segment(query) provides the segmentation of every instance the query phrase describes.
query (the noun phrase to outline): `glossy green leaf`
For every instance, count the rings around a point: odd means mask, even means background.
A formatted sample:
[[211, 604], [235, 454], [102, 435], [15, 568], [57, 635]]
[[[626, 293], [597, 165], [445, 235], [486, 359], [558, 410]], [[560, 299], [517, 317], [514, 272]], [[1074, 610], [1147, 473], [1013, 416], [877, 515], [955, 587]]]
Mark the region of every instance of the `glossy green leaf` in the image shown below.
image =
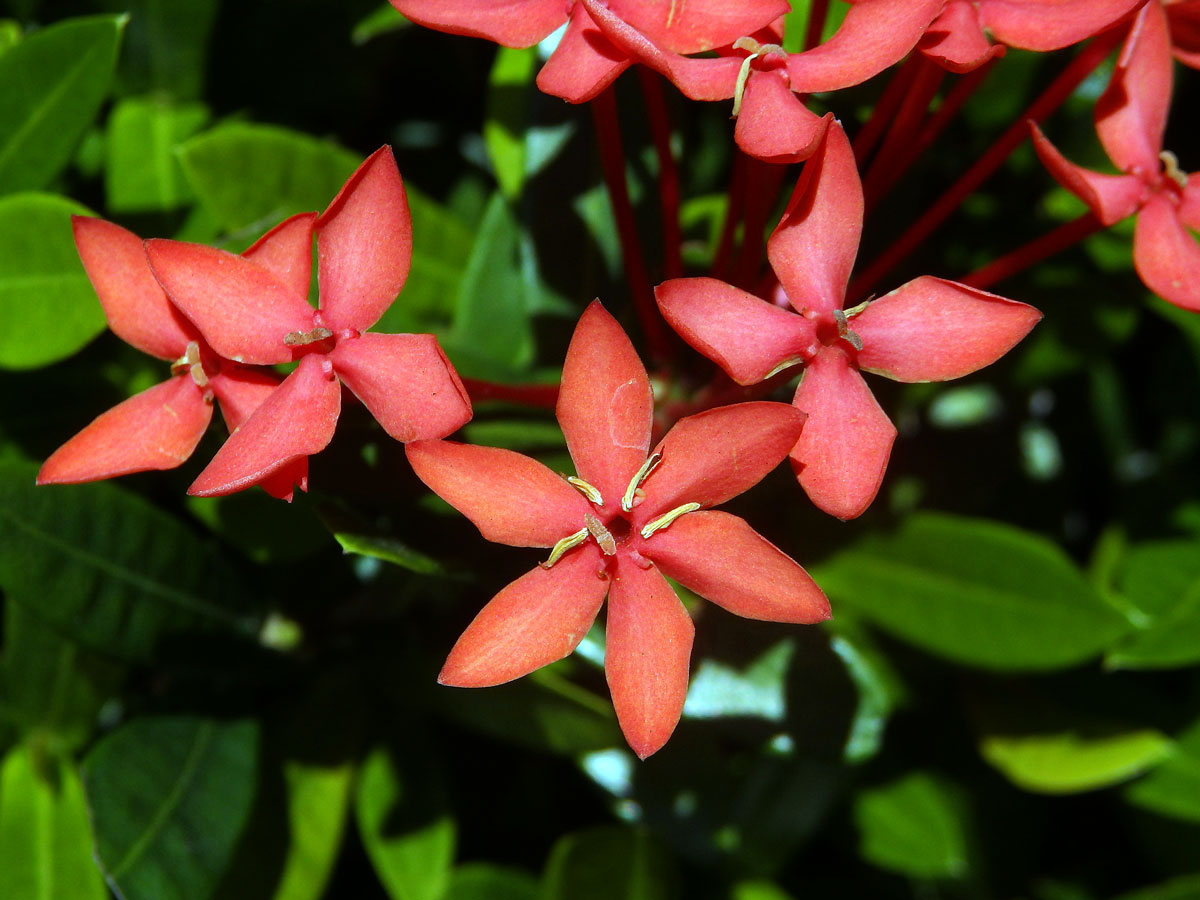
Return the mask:
[[282, 874], [270, 900], [319, 900], [332, 873], [341, 845], [353, 787], [353, 768], [348, 764], [325, 766], [289, 761], [284, 768], [287, 797], [287, 816], [290, 840]]
[[565, 835], [552, 848], [543, 878], [543, 900], [657, 900], [674, 897], [674, 877], [669, 858], [647, 832], [614, 826], [602, 826]]
[[0, 57], [0, 193], [44, 188], [68, 165], [78, 142], [95, 117], [109, 91], [125, 16], [97, 16], [65, 20], [30, 35]]
[[993, 522], [926, 513], [912, 515], [891, 535], [868, 538], [814, 569], [814, 576], [832, 598], [835, 609], [841, 604], [876, 625], [929, 652], [963, 664], [1002, 670], [1049, 670], [1076, 665], [1093, 657], [1129, 628], [1128, 623], [1112, 609], [1063, 552], [1043, 537]]
[[1038, 793], [1063, 794], [1093, 790], [1122, 782], [1162, 762], [1171, 751], [1171, 742], [1166, 736], [1153, 729], [1143, 728], [1123, 731], [1103, 732], [1073, 730], [1027, 734], [993, 734], [984, 736], [979, 745], [984, 758], [1022, 789]]
[[192, 530], [144, 500], [109, 483], [63, 486], [35, 486], [33, 465], [0, 462], [0, 526], [6, 538], [0, 542], [0, 584], [9, 600], [20, 604], [83, 644], [120, 657], [148, 658], [161, 634], [184, 629], [223, 627], [251, 634], [257, 629], [251, 598], [222, 559], [203, 545]]
[[530, 115], [530, 85], [538, 65], [537, 48], [515, 49], [501, 47], [498, 51], [490, 73], [486, 117], [482, 131], [494, 174], [503, 195], [510, 200], [520, 196], [526, 173], [525, 131]]
[[484, 863], [472, 863], [454, 868], [443, 900], [542, 900], [540, 883], [533, 875], [523, 870]]
[[1130, 550], [1119, 584], [1122, 594], [1142, 616], [1144, 628], [1133, 633], [1108, 655], [1106, 663], [1113, 668], [1146, 668], [1190, 665], [1200, 660], [1200, 543], [1193, 541], [1166, 541], [1141, 544]]
[[912, 772], [895, 781], [861, 792], [855, 802], [854, 815], [860, 836], [859, 851], [863, 858], [882, 868], [919, 878], [959, 878], [968, 874], [968, 819], [964, 808], [953, 787], [941, 778], [925, 772]]
[[60, 196], [37, 194], [20, 194], [0, 198], [0, 244], [5, 250], [0, 256], [0, 367], [18, 369], [36, 368], [71, 356], [106, 328], [106, 320], [77, 254], [69, 216], [92, 214], [86, 207]]
[[160, 97], [135, 97], [120, 101], [110, 114], [107, 130], [107, 163], [105, 173], [105, 185], [108, 209], [115, 213], [173, 210], [192, 199], [190, 187], [184, 178], [176, 153], [179, 144], [202, 128], [208, 120], [208, 109], [201, 103], [172, 104]]
[[0, 882], [5, 900], [106, 900], [109, 895], [100, 872], [93, 860], [93, 847], [87, 807], [78, 774], [72, 764], [40, 751], [36, 745], [24, 744], [11, 749], [0, 765]]
[[208, 42], [217, 12], [218, 0], [189, 0], [185, 3], [165, 3], [160, 0], [99, 0], [98, 6], [116, 12], [127, 12], [130, 18], [126, 40], [126, 52], [122, 54], [117, 74], [119, 92], [129, 95], [153, 92], [179, 100], [189, 100], [199, 96], [203, 88], [208, 51]]
[[134, 719], [107, 736], [85, 757], [83, 775], [96, 838], [98, 858], [107, 877], [125, 897], [159, 900], [206, 900], [228, 865], [250, 812], [256, 788], [258, 731], [253, 721], [221, 721], [196, 717], [179, 716]]
[[1124, 796], [1131, 803], [1165, 816], [1190, 822], [1200, 823], [1200, 721], [1197, 721], [1178, 736], [1170, 754], [1163, 763], [1125, 789]]

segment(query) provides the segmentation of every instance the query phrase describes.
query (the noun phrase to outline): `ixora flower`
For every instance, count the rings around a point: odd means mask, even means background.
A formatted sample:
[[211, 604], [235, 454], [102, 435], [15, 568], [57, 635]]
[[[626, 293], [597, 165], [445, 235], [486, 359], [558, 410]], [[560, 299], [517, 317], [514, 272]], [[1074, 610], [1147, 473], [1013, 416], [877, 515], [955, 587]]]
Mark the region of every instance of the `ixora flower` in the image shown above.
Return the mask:
[[845, 291], [857, 252], [863, 217], [863, 191], [850, 146], [840, 124], [834, 121], [814, 156], [806, 164], [784, 215], [768, 242], [768, 257], [794, 313], [713, 278], [670, 279], [655, 290], [661, 311], [678, 333], [694, 347], [716, 362], [739, 384], [754, 384], [795, 363], [806, 365], [793, 404], [809, 415], [802, 433], [790, 456], [800, 484], [819, 508], [844, 520], [858, 516], [868, 507], [880, 487], [896, 431], [859, 373], [861, 369], [904, 382], [938, 381], [961, 377], [995, 361], [1027, 334], [1042, 314], [1028, 305], [942, 279], [922, 276], [875, 300], [843, 311]]
[[754, 619], [809, 624], [829, 618], [828, 600], [803, 569], [737, 517], [709, 509], [747, 490], [781, 462], [801, 432], [804, 416], [783, 403], [754, 402], [714, 409], [679, 421], [651, 453], [652, 392], [646, 373], [621, 326], [596, 301], [584, 312], [567, 352], [557, 412], [578, 475], [563, 478], [533, 459], [508, 450], [442, 441], [419, 441], [405, 446], [413, 470], [431, 489], [469, 518], [488, 540], [511, 545], [552, 548], [545, 562], [503, 589], [483, 609], [455, 644], [438, 679], [443, 685], [481, 687], [504, 683], [566, 656], [580, 643], [607, 596], [605, 671], [619, 723], [631, 747], [643, 759], [662, 747], [679, 721], [687, 686], [694, 625], [664, 575], [736, 614]]
[[[203, 496], [227, 494], [261, 482], [288, 466], [324, 449], [332, 438], [340, 411], [342, 381], [362, 401], [390, 436], [400, 441], [445, 437], [471, 418], [471, 406], [463, 386], [432, 334], [375, 334], [366, 331], [390, 306], [406, 280], [411, 260], [411, 220], [402, 181], [389, 147], [385, 146], [363, 162], [322, 215], [306, 214], [311, 237], [291, 259], [287, 277], [280, 277], [281, 264], [273, 266], [203, 245], [164, 240], [146, 241], [146, 254], [157, 281], [218, 354], [237, 362], [270, 365], [299, 361], [297, 367], [228, 440], [188, 491]], [[317, 236], [320, 307], [315, 310], [307, 301], [313, 229]]]
[[1174, 155], [1161, 149], [1173, 82], [1171, 43], [1166, 14], [1159, 2], [1148, 3], [1140, 12], [1122, 49], [1111, 83], [1094, 107], [1098, 137], [1109, 157], [1124, 174], [1112, 175], [1094, 172], [1071, 163], [1032, 125], [1035, 151], [1058, 182], [1085, 201], [1102, 224], [1109, 225], [1137, 213], [1132, 253], [1135, 267], [1144, 284], [1167, 301], [1186, 309], [1200, 311], [1200, 246], [1187, 229], [1200, 230], [1200, 174], [1184, 175]]
[[[151, 272], [140, 237], [119, 226], [101, 219], [77, 216], [71, 219], [78, 253], [103, 307], [110, 329], [129, 344], [150, 355], [171, 362], [172, 377], [106, 411], [49, 457], [38, 472], [38, 484], [87, 482], [143, 471], [175, 468], [189, 458], [211, 421], [213, 398], [218, 399], [228, 428], [234, 432], [281, 382], [273, 372], [221, 359], [188, 320], [177, 312]], [[285, 279], [302, 274], [292, 270], [292, 261], [303, 262], [305, 286], [312, 236], [312, 217], [299, 216], [281, 223], [242, 255]], [[291, 500], [293, 483], [306, 484], [307, 461], [300, 460], [262, 483], [273, 496]]]

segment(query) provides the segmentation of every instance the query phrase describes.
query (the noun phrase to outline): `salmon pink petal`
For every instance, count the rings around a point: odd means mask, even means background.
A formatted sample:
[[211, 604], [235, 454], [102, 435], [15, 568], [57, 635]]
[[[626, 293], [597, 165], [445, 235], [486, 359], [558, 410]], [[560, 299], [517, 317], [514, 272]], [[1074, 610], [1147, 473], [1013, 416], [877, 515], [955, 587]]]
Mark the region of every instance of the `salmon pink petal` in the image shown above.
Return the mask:
[[1036, 124], [1030, 122], [1035, 151], [1049, 172], [1061, 185], [1084, 201], [1103, 224], [1110, 225], [1127, 217], [1135, 212], [1147, 193], [1146, 183], [1140, 178], [1130, 175], [1112, 175], [1097, 173], [1070, 162], [1049, 142]]
[[199, 334], [194, 327], [171, 303], [151, 272], [141, 238], [119, 226], [101, 219], [72, 215], [72, 224], [76, 245], [83, 265], [103, 307], [110, 329], [127, 343], [158, 359], [173, 360], [184, 355], [188, 343], [199, 339]]
[[503, 589], [483, 608], [454, 645], [438, 677], [440, 684], [459, 687], [487, 687], [511, 681], [570, 654], [584, 637], [598, 613], [609, 587], [598, 548], [589, 543], [568, 553], [551, 568], [537, 567]]
[[1029, 305], [935, 277], [922, 276], [870, 303], [863, 312], [851, 318], [848, 326], [861, 338], [863, 346], [857, 357], [858, 367], [903, 382], [943, 381], [964, 376], [996, 361], [1022, 339], [1042, 317], [1040, 312]]
[[1105, 29], [1139, 4], [1143, 0], [1054, 0], [1050, 2], [1015, 2], [1011, 0], [982, 0], [978, 3], [980, 19], [996, 40], [1013, 47], [1042, 52], [1060, 49], [1077, 43]]
[[300, 457], [287, 464], [259, 482], [259, 486], [270, 496], [292, 503], [296, 486], [302, 491], [308, 492], [308, 457]]
[[600, 491], [607, 509], [615, 509], [630, 481], [646, 459], [649, 447], [653, 405], [653, 398], [648, 377], [629, 339], [616, 321], [597, 300], [588, 306], [577, 325], [566, 356], [556, 413], [578, 475]]
[[807, 367], [793, 402], [795, 406], [809, 415], [802, 433], [790, 456], [801, 486], [820, 509], [843, 520], [857, 517], [870, 505], [880, 487], [896, 431], [858, 372], [838, 348], [825, 348]]
[[1195, 0], [1188, 0], [1188, 2], [1173, 3], [1166, 8], [1174, 55], [1180, 62], [1192, 68], [1200, 69], [1200, 3]]
[[518, 48], [527, 47], [539, 42], [566, 20], [565, 5], [561, 0], [490, 0], [484, 5], [475, 0], [390, 0], [392, 6], [409, 19], [428, 28], [460, 35], [484, 38], [509, 47]]
[[326, 447], [332, 438], [340, 411], [340, 386], [325, 358], [320, 355], [309, 355], [302, 358], [297, 368], [229, 438], [189, 489], [190, 495], [213, 496], [233, 493], [263, 481], [298, 459], [318, 453]]
[[572, 103], [581, 103], [592, 99], [613, 82], [632, 62], [627, 53], [610, 42], [593, 20], [584, 5], [576, 4], [572, 9], [569, 25], [553, 54], [540, 71], [536, 80], [538, 87], [545, 93], [562, 98]]
[[344, 329], [365, 330], [375, 323], [393, 302], [406, 281], [411, 264], [412, 246], [411, 217], [403, 183], [390, 147], [384, 146], [367, 158], [350, 178], [316, 223], [318, 239], [318, 275], [322, 324], [336, 332]]
[[201, 332], [210, 346], [221, 356], [240, 362], [270, 365], [292, 360], [292, 351], [283, 338], [290, 333], [313, 328], [313, 308], [268, 270], [243, 257], [203, 245], [154, 238], [144, 244], [155, 276], [175, 304]]
[[458, 429], [471, 418], [472, 408], [465, 389], [434, 336], [427, 334], [385, 334], [365, 333], [358, 337], [339, 341], [331, 355], [336, 372], [392, 437], [401, 442], [444, 437]]
[[784, 0], [740, 0], [732, 2], [681, 3], [677, 0], [610, 0], [609, 5], [615, 14], [666, 50], [680, 54], [696, 53], [727, 45], [768, 25], [790, 10], [790, 4]]
[[606, 626], [605, 672], [618, 721], [628, 743], [639, 757], [645, 759], [664, 745], [678, 724], [687, 690], [694, 626], [684, 607], [661, 573], [655, 567], [641, 568], [626, 557], [620, 557], [610, 590]]
[[37, 477], [37, 484], [87, 482], [141, 471], [173, 469], [190, 457], [211, 419], [212, 407], [188, 374], [172, 378], [130, 398], [102, 414], [52, 454], [41, 467]]
[[823, 118], [808, 110], [787, 85], [783, 70], [753, 71], [747, 81], [735, 129], [735, 142], [745, 153], [767, 162], [785, 164], [803, 161], [813, 154], [833, 114]]
[[1137, 219], [1134, 237], [1133, 255], [1135, 267], [1143, 282], [1160, 297], [1184, 309], [1200, 311], [1200, 245], [1180, 220], [1176, 207], [1166, 196], [1157, 193], [1145, 204]]
[[862, 188], [852, 150], [840, 123], [832, 121], [813, 156], [806, 162], [783, 217], [768, 241], [769, 261], [796, 311], [827, 312], [841, 308], [860, 240], [864, 204]]
[[1200, 173], [1192, 173], [1188, 178], [1187, 184], [1183, 190], [1179, 207], [1179, 218], [1192, 229], [1200, 231]]
[[989, 42], [983, 31], [976, 4], [962, 0], [951, 0], [940, 15], [931, 24], [917, 46], [920, 51], [943, 68], [960, 74], [974, 70], [992, 58], [1003, 55], [1005, 47]]
[[295, 294], [303, 298], [309, 296], [313, 250], [313, 230], [318, 214], [314, 212], [296, 214], [283, 221], [265, 234], [241, 255], [269, 271]]
[[752, 529], [742, 518], [718, 511], [699, 511], [680, 516], [667, 528], [656, 532], [643, 546], [641, 554], [652, 560], [663, 573], [708, 600], [739, 616], [760, 620], [801, 624], [814, 624], [830, 618], [830, 607], [826, 596], [802, 567]]
[[560, 540], [580, 530], [590, 509], [587, 500], [560, 476], [536, 460], [510, 450], [439, 440], [412, 441], [405, 447], [409, 462], [417, 476], [435, 493], [468, 518], [487, 540], [513, 546], [552, 547]]
[[1160, 3], [1152, 2], [1145, 5], [1139, 13], [1122, 49], [1109, 86], [1097, 101], [1095, 108], [1096, 129], [1101, 142], [1113, 163], [1124, 172], [1138, 174], [1144, 179], [1153, 177], [1160, 169], [1159, 159], [1172, 91], [1173, 67], [1166, 18]]
[[801, 361], [816, 352], [815, 326], [812, 321], [716, 279], [699, 277], [669, 280], [655, 288], [655, 294], [660, 310], [672, 328], [697, 350], [717, 363], [737, 383], [745, 385], [760, 382], [786, 361]]
[[799, 438], [804, 424], [804, 415], [787, 404], [757, 401], [716, 408], [679, 420], [655, 449], [663, 459], [643, 483], [646, 499], [635, 507], [633, 525], [635, 531], [651, 519], [687, 503], [695, 502], [704, 507], [716, 506], [749, 489], [784, 460]]
[[231, 433], [239, 428], [281, 383], [282, 378], [265, 369], [224, 365], [219, 372], [209, 379], [209, 385], [218, 400], [225, 423]]

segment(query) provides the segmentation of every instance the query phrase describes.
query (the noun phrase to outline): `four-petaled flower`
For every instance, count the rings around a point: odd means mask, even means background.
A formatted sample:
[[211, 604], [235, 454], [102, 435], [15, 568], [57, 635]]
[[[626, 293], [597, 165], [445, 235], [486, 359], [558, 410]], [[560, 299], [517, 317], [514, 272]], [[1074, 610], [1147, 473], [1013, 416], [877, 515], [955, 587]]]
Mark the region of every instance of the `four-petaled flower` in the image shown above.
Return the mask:
[[803, 569], [737, 517], [710, 509], [756, 484], [783, 459], [801, 433], [804, 416], [783, 403], [753, 402], [714, 409], [679, 421], [651, 453], [652, 391], [645, 371], [622, 328], [596, 301], [584, 312], [567, 353], [557, 414], [578, 474], [564, 479], [537, 461], [508, 450], [443, 441], [412, 442], [405, 448], [414, 471], [430, 488], [469, 518], [487, 539], [511, 545], [553, 548], [544, 563], [507, 586], [487, 604], [456, 643], [438, 679], [444, 684], [476, 688], [506, 682], [570, 654], [584, 636], [607, 596], [605, 671], [619, 723], [631, 747], [644, 759], [667, 741], [682, 713], [694, 625], [664, 575], [740, 616], [773, 621], [813, 624], [829, 617], [828, 600]]

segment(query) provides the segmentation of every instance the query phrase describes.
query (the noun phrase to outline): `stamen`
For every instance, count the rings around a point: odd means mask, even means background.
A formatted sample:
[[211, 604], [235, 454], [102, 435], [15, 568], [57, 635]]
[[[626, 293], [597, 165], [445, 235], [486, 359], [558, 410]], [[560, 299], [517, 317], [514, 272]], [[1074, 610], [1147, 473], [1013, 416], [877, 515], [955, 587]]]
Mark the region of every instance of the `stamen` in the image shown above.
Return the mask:
[[612, 535], [598, 518], [587, 512], [584, 517], [586, 526], [584, 531], [594, 537], [603, 553], [610, 556], [615, 555], [616, 551], [616, 542]]
[[621, 500], [621, 508], [625, 513], [633, 510], [635, 497], [640, 485], [658, 465], [662, 459], [662, 454], [656, 453], [650, 456], [642, 465], [629, 484]]
[[330, 329], [322, 327], [315, 327], [307, 332], [302, 332], [298, 331], [287, 334], [284, 338], [284, 343], [289, 346], [296, 346], [309, 344], [332, 337], [333, 333]]
[[700, 509], [702, 504], [691, 502], [680, 506], [660, 516], [643, 526], [640, 533], [643, 539], [648, 539], [657, 531], [669, 527], [676, 519], [685, 514]]
[[1164, 175], [1172, 180], [1182, 188], [1187, 188], [1188, 177], [1180, 168], [1176, 155], [1170, 151], [1164, 150], [1160, 152], [1159, 157], [1164, 166]]
[[852, 345], [856, 350], [861, 351], [863, 348], [863, 343], [860, 336], [848, 327], [847, 314], [841, 310], [834, 309], [833, 314], [837, 325], [839, 336]]
[[584, 497], [597, 506], [602, 507], [604, 502], [598, 489], [586, 481], [575, 476], [566, 476], [566, 480], [570, 485], [578, 490]]
[[549, 569], [568, 551], [582, 543], [587, 539], [589, 532], [588, 528], [584, 528], [558, 541], [554, 546], [548, 559], [539, 565], [543, 568]]
[[743, 59], [735, 84], [735, 90], [733, 101], [732, 118], [736, 118], [739, 114], [746, 83], [751, 72], [751, 67], [754, 60], [771, 53], [787, 54], [782, 46], [775, 44], [760, 44], [753, 37], [743, 36], [733, 43], [733, 48], [749, 51], [750, 55]]
[[804, 357], [789, 357], [778, 364], [764, 376], [763, 380], [767, 380], [788, 368], [804, 362]]
[[171, 364], [170, 370], [172, 375], [177, 375], [182, 374], [200, 363], [200, 356], [198, 343], [194, 341], [188, 343], [182, 356]]

